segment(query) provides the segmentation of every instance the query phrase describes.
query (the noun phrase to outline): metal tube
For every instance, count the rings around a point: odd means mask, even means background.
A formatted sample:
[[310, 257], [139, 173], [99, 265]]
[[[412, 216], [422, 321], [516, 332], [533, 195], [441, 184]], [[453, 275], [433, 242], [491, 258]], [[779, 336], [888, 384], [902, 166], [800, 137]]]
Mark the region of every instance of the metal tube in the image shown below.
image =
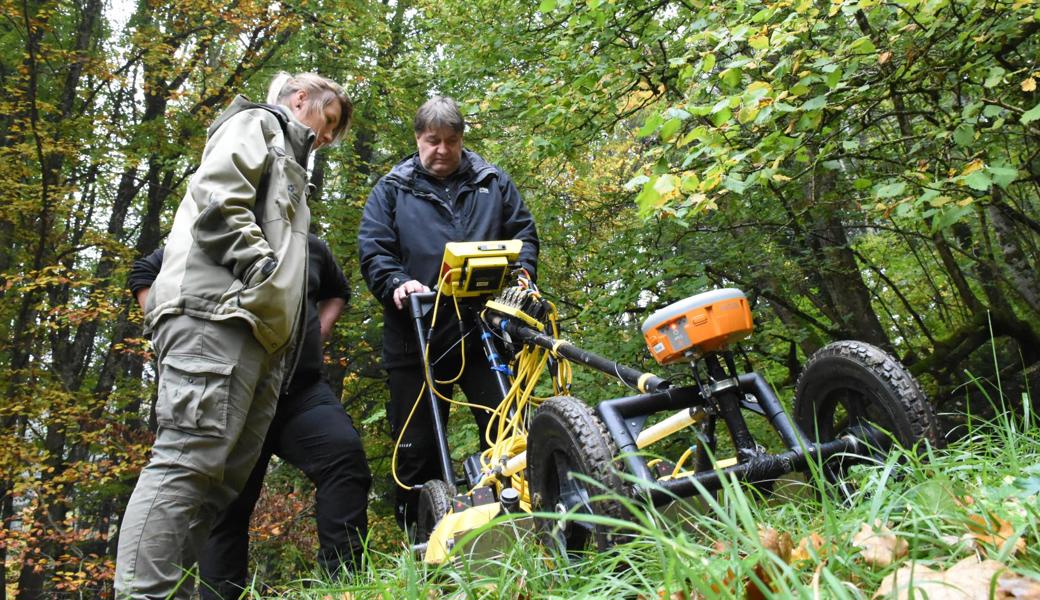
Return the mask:
[[772, 389], [758, 373], [753, 372], [738, 376], [741, 391], [749, 391], [756, 399], [784, 443], [790, 450], [801, 447], [809, 442], [791, 421]]
[[611, 399], [600, 402], [597, 408], [608, 407], [624, 418], [639, 416], [644, 416], [663, 411], [670, 411], [702, 405], [703, 400], [696, 388], [688, 387], [671, 387], [664, 390], [646, 394], [641, 394]]
[[549, 350], [571, 361], [617, 377], [627, 385], [644, 392], [651, 392], [666, 389], [670, 385], [668, 381], [650, 373], [628, 367], [591, 352], [581, 349], [566, 341], [543, 334], [519, 322], [490, 311], [488, 315], [492, 325], [523, 341]]
[[774, 455], [765, 454], [748, 461], [722, 469], [699, 472], [693, 475], [677, 479], [657, 482], [656, 487], [648, 490], [652, 501], [657, 506], [671, 502], [677, 497], [688, 497], [698, 493], [695, 481], [709, 491], [715, 491], [721, 488], [721, 479], [733, 476], [740, 480], [752, 483], [771, 480], [781, 475], [806, 468], [810, 455], [822, 461], [839, 453], [861, 453], [867, 449], [863, 441], [852, 435], [848, 435], [838, 439], [818, 444], [809, 444], [804, 451], [800, 448], [790, 450]]
[[717, 402], [719, 416], [723, 419], [729, 432], [734, 447], [742, 462], [759, 453], [757, 444], [749, 430], [741, 411], [740, 396], [737, 389], [732, 387], [713, 395]]
[[714, 414], [711, 414], [701, 432], [696, 454], [695, 471], [700, 472], [711, 469], [712, 465], [712, 458], [716, 452], [717, 446], [717, 436], [716, 432], [718, 416]]
[[435, 291], [427, 293], [414, 293], [408, 296], [409, 302], [422, 359], [423, 368], [426, 379], [427, 397], [431, 411], [437, 446], [438, 460], [440, 464], [444, 481], [451, 483], [455, 482], [448, 445], [446, 427], [440, 411], [439, 401], [433, 388], [434, 382], [434, 375], [425, 355], [426, 339], [423, 320], [424, 314], [423, 303], [428, 302], [432, 304], [436, 297]]
[[[638, 449], [635, 442], [624, 421], [624, 415], [622, 411], [625, 398], [601, 402], [597, 407], [597, 411], [607, 430], [617, 445], [619, 453], [623, 458], [630, 472], [635, 476], [647, 482], [653, 482], [655, 478], [644, 459], [636, 453]], [[646, 396], [641, 396], [637, 398], [646, 398]]]
[[502, 472], [503, 476], [509, 477], [518, 472], [526, 468], [527, 462], [526, 451], [524, 451], [507, 460]]
[[650, 427], [641, 431], [636, 439], [636, 444], [638, 448], [642, 449], [678, 431], [703, 420], [708, 414], [700, 407], [693, 407], [680, 411]]
[[480, 337], [485, 355], [489, 363], [489, 367], [494, 374], [500, 392], [501, 398], [505, 398], [508, 394], [511, 386], [507, 374], [508, 366], [502, 363], [498, 354], [498, 349], [494, 344], [493, 335], [485, 322], [478, 317], [476, 319], [480, 333]]

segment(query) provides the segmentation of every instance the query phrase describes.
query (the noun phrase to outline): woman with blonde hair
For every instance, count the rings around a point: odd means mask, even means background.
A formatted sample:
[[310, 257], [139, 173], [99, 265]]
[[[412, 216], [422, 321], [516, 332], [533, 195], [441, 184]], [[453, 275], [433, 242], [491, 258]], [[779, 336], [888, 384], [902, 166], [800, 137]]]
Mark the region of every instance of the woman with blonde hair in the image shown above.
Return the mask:
[[145, 301], [144, 330], [151, 338], [158, 366], [157, 431], [150, 460], [141, 473], [120, 526], [115, 582], [117, 599], [189, 598], [193, 589], [188, 577], [216, 516], [239, 494], [257, 460], [303, 329], [310, 213], [306, 203], [308, 153], [335, 142], [345, 131], [353, 108], [339, 84], [312, 73], [277, 78], [272, 86], [278, 106], [254, 103], [239, 95], [211, 126], [201, 161], [177, 210], [160, 269]]

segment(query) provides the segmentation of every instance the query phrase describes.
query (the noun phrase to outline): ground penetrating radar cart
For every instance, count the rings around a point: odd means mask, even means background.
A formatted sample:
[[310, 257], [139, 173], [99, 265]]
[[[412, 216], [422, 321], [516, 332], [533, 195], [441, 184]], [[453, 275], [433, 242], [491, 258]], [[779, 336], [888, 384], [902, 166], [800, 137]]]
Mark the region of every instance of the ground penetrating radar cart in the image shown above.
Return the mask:
[[[456, 543], [503, 512], [534, 513], [526, 525], [561, 550], [604, 549], [619, 541], [619, 530], [588, 514], [624, 520], [629, 501], [658, 505], [719, 490], [728, 477], [766, 488], [781, 475], [818, 467], [816, 479], [842, 487], [842, 473], [851, 463], [876, 458], [896, 442], [909, 448], [921, 441], [940, 443], [935, 415], [916, 381], [898, 361], [880, 349], [860, 341], [840, 341], [829, 344], [810, 356], [797, 382], [793, 415], [788, 414], [769, 385], [757, 372], [739, 372], [731, 347], [753, 331], [751, 311], [745, 295], [737, 289], [718, 289], [683, 299], [653, 313], [641, 326], [649, 351], [659, 364], [690, 363], [693, 383], [682, 386], [579, 348], [559, 337], [555, 308], [515, 263], [521, 247], [519, 240], [447, 244], [438, 292], [409, 295], [409, 304], [422, 354], [427, 383], [416, 402], [430, 402], [443, 478], [422, 484], [415, 546], [427, 562], [443, 562]], [[450, 454], [446, 429], [436, 405], [441, 401], [430, 369], [429, 336], [439, 310], [458, 309], [460, 301], [481, 305], [473, 334], [464, 336], [461, 343], [482, 343], [488, 363], [465, 368], [491, 368], [503, 395], [485, 435], [491, 448], [463, 460], [463, 476], [456, 477]], [[639, 393], [601, 401], [593, 407], [570, 394], [570, 364], [586, 366], [618, 379]], [[785, 450], [770, 453], [753, 437], [744, 415], [764, 417]], [[654, 446], [680, 437], [684, 451], [673, 461], [650, 457]], [[720, 461], [716, 454], [719, 423], [727, 430], [734, 456]], [[546, 399], [534, 396], [535, 388], [547, 373], [555, 395]], [[503, 287], [515, 275], [516, 285]]]

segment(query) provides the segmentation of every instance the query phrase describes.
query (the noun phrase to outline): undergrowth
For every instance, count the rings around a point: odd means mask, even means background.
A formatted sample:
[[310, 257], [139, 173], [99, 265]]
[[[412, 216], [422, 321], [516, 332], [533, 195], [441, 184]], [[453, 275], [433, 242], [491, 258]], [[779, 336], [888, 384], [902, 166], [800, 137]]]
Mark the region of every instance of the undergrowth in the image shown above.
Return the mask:
[[[850, 497], [841, 497], [812, 473], [802, 480], [787, 481], [769, 496], [751, 487], [728, 481], [721, 493], [658, 508], [632, 503], [632, 520], [615, 523], [629, 540], [609, 551], [568, 559], [545, 549], [533, 535], [521, 536], [492, 557], [474, 558], [461, 553], [445, 565], [426, 565], [405, 548], [369, 550], [366, 568], [338, 582], [320, 578], [302, 580], [278, 594], [251, 592], [253, 598], [361, 599], [502, 598], [528, 599], [631, 598], [870, 598], [890, 573], [912, 564], [943, 570], [972, 555], [997, 561], [1028, 581], [1040, 581], [1040, 434], [1033, 414], [1020, 415], [1003, 410], [995, 420], [968, 419], [962, 437], [945, 448], [893, 449], [881, 463], [855, 467], [847, 474], [852, 483]], [[873, 543], [896, 551], [889, 564], [868, 552], [863, 542], [865, 528], [876, 533]], [[491, 525], [509, 531], [509, 522]]]

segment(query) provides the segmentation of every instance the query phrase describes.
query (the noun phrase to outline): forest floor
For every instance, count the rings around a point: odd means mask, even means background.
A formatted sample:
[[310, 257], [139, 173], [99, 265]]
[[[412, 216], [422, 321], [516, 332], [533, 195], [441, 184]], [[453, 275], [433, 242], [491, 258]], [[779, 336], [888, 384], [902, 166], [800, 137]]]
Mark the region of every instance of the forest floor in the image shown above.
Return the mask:
[[[457, 557], [444, 565], [428, 566], [403, 547], [396, 553], [371, 553], [368, 568], [344, 582], [306, 581], [277, 595], [255, 593], [255, 597], [327, 600], [465, 598], [686, 600], [696, 598], [819, 598], [1040, 599], [1040, 421], [1026, 409], [1025, 415], [999, 409], [997, 420], [981, 421], [967, 418], [958, 440], [941, 449], [896, 449], [883, 462], [853, 468], [848, 475], [854, 485], [851, 497], [843, 501], [835, 493], [819, 494], [815, 477], [787, 482], [765, 497], [749, 486], [730, 484], [718, 495], [654, 510], [638, 509], [631, 521], [621, 526], [632, 539], [610, 551], [568, 560], [547, 550], [530, 537], [511, 543], [492, 558]], [[508, 530], [512, 524], [499, 522], [495, 527]]]

